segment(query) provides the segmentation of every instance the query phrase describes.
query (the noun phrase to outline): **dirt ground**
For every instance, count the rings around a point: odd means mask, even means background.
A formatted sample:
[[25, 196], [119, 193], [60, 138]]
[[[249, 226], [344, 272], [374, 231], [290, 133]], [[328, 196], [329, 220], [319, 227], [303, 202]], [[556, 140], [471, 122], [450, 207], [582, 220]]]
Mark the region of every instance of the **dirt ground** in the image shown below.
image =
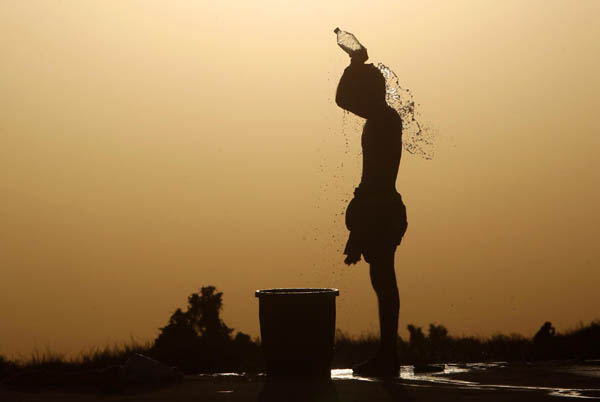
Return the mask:
[[197, 402], [202, 401], [311, 402], [350, 402], [367, 401], [371, 402], [398, 401], [503, 401], [557, 401], [583, 397], [600, 399], [600, 377], [573, 368], [538, 366], [514, 366], [498, 369], [444, 376], [426, 376], [419, 380], [398, 379], [392, 382], [373, 381], [366, 379], [338, 379], [317, 383], [298, 380], [268, 381], [260, 376], [188, 376], [181, 382], [160, 388], [130, 388], [114, 394], [101, 394], [88, 390], [44, 390], [36, 392], [24, 392], [4, 387], [0, 389], [0, 402], [98, 401], [150, 401]]

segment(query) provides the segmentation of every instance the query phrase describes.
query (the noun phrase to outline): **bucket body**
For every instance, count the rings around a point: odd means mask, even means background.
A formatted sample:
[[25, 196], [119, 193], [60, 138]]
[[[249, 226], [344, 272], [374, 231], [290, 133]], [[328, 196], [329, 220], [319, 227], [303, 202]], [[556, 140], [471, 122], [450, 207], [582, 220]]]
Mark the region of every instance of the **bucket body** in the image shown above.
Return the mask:
[[334, 347], [336, 310], [335, 299], [339, 294], [338, 289], [308, 288], [280, 288], [260, 290], [256, 291], [256, 295], [259, 299], [259, 313], [263, 354], [265, 358], [268, 377], [282, 377], [291, 376], [319, 378], [330, 378], [330, 370]]

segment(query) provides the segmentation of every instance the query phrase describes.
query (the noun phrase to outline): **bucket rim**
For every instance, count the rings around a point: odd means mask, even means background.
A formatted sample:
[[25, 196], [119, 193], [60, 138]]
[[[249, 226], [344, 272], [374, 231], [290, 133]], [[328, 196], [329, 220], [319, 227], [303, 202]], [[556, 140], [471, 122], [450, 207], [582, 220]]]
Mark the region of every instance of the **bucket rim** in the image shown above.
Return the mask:
[[260, 289], [255, 291], [255, 297], [272, 296], [295, 295], [324, 295], [339, 296], [339, 290], [335, 288], [272, 288], [268, 289]]

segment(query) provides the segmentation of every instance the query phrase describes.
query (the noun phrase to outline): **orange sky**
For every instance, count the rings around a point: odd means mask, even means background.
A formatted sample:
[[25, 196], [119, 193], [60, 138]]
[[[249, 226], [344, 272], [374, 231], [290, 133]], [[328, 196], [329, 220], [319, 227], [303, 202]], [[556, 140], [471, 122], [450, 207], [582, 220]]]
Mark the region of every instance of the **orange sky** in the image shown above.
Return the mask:
[[69, 353], [115, 342], [152, 339], [174, 309], [183, 306], [188, 294], [209, 283], [224, 291], [224, 319], [229, 326], [258, 336], [256, 288], [295, 286], [338, 287], [338, 327], [352, 334], [377, 330], [376, 306], [365, 263], [348, 269], [340, 252], [347, 235], [341, 214], [360, 176], [360, 119], [343, 114], [333, 101], [337, 81], [348, 60], [335, 43], [335, 26], [354, 32], [367, 47], [372, 61], [390, 65], [420, 104], [423, 121], [437, 131], [436, 157], [430, 161], [404, 154], [397, 185], [407, 206], [410, 227], [396, 257], [401, 300], [401, 325], [443, 323], [454, 334], [532, 333], [547, 319], [563, 330], [600, 317], [600, 248], [599, 134], [600, 86], [600, 1], [330, 1], [107, 1], [91, 2], [3, 0], [0, 4], [0, 255], [0, 354], [27, 356], [34, 348]]

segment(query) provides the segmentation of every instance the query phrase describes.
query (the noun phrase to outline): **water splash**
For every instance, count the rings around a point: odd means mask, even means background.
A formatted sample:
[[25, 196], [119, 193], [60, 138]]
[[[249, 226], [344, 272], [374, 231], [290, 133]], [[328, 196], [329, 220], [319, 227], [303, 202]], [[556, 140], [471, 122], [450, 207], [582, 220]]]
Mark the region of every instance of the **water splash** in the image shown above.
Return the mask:
[[386, 100], [388, 104], [398, 112], [403, 122], [403, 147], [408, 152], [428, 160], [432, 159], [434, 155], [434, 146], [435, 134], [433, 130], [423, 125], [420, 121], [420, 114], [416, 108], [412, 92], [408, 89], [402, 87], [399, 82], [398, 76], [388, 67], [382, 63], [378, 63], [377, 67], [385, 78], [386, 84]]

